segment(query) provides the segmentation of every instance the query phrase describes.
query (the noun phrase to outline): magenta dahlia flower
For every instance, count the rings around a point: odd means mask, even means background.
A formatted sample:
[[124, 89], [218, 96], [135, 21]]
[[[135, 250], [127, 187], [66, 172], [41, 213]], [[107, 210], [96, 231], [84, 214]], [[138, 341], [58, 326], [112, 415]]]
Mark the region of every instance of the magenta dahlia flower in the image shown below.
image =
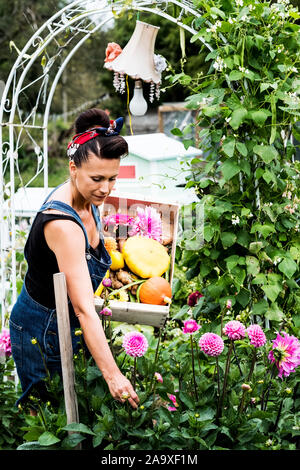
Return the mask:
[[193, 333], [199, 330], [202, 327], [193, 319], [189, 319], [185, 321], [184, 322], [184, 326], [182, 329], [183, 333], [187, 334], [188, 333]]
[[221, 337], [218, 335], [214, 333], [206, 333], [201, 336], [201, 337], [198, 344], [200, 348], [203, 352], [209, 356], [215, 356], [213, 357], [219, 356], [222, 352], [224, 348], [224, 343]]
[[1, 333], [0, 336], [0, 351], [2, 351], [6, 357], [11, 355], [11, 343], [9, 330], [7, 328], [3, 328]]
[[103, 218], [103, 222], [104, 226], [109, 226], [113, 225], [113, 226], [117, 225], [121, 225], [128, 226], [132, 224], [134, 219], [134, 218], [125, 214], [122, 214], [119, 213], [115, 214], [109, 215]]
[[245, 332], [246, 330], [244, 325], [240, 322], [236, 320], [232, 320], [227, 323], [224, 327], [223, 331], [226, 336], [228, 336], [229, 339], [233, 340], [237, 340], [241, 339], [245, 337]]
[[146, 352], [148, 348], [148, 342], [146, 338], [142, 333], [134, 331], [125, 334], [123, 339], [123, 343], [122, 345], [125, 350], [126, 354], [127, 354], [132, 357], [139, 357], [143, 356]]
[[276, 338], [273, 342], [272, 349], [268, 355], [268, 359], [277, 366], [279, 372], [278, 377], [282, 378], [283, 374], [286, 378], [300, 365], [300, 344], [299, 340], [295, 336], [291, 336], [284, 332], [283, 331], [282, 336], [278, 333]]
[[104, 307], [100, 312], [101, 315], [108, 316], [112, 316], [112, 310], [110, 308], [106, 307]]
[[199, 291], [196, 291], [192, 293], [188, 296], [187, 304], [191, 307], [195, 306], [197, 303], [199, 298], [203, 297], [203, 293], [202, 295]]
[[129, 236], [133, 236], [137, 235], [153, 239], [160, 242], [162, 234], [162, 223], [160, 214], [158, 213], [156, 209], [150, 206], [146, 206], [144, 209], [140, 207], [137, 208], [137, 215], [131, 225], [130, 231], [128, 232]]
[[246, 330], [247, 333], [250, 340], [250, 342], [253, 346], [257, 348], [263, 346], [266, 342], [266, 337], [260, 325], [255, 324], [251, 324]]
[[171, 411], [177, 411], [177, 408], [173, 406], [168, 406], [168, 410]]
[[106, 287], [111, 287], [112, 285], [112, 280], [109, 278], [104, 278], [102, 281], [103, 286]]
[[154, 374], [157, 381], [161, 383], [163, 383], [163, 378], [161, 374], [157, 372], [154, 373], [156, 374]]

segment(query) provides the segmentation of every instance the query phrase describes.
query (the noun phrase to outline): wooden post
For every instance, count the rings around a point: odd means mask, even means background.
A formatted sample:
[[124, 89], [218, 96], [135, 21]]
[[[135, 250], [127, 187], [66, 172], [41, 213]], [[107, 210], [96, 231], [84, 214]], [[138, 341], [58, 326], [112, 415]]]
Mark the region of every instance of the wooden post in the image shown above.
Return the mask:
[[[59, 340], [61, 360], [63, 382], [65, 406], [67, 418], [67, 425], [74, 422], [78, 423], [79, 419], [77, 397], [75, 390], [75, 380], [71, 334], [66, 283], [66, 279], [64, 273], [57, 273], [53, 275], [55, 298], [57, 317]], [[79, 444], [76, 449], [81, 448]]]

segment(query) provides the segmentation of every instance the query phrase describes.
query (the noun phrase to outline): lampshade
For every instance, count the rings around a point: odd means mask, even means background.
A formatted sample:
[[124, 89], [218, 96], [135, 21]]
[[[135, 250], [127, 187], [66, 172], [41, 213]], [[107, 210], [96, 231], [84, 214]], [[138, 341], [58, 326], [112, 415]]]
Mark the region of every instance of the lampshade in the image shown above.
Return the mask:
[[154, 50], [155, 42], [159, 27], [154, 26], [141, 21], [137, 20], [135, 29], [129, 41], [117, 58], [112, 61], [105, 62], [104, 67], [120, 74], [126, 74], [134, 79], [141, 79], [146, 82], [152, 82], [156, 84], [160, 83], [162, 74], [155, 69], [154, 56]]

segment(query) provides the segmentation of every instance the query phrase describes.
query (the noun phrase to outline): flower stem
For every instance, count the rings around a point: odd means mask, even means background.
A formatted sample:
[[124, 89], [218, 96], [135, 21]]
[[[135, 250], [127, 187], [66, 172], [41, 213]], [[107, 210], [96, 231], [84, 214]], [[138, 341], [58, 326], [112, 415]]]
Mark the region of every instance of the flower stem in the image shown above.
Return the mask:
[[233, 348], [234, 354], [236, 361], [240, 374], [241, 378], [243, 375], [242, 371], [241, 369], [239, 360], [235, 349], [235, 345], [233, 343]]
[[277, 428], [280, 418], [283, 406], [284, 399], [284, 397], [281, 401], [278, 411], [276, 419], [273, 430], [273, 432], [275, 432]]
[[220, 399], [218, 410], [218, 417], [221, 416], [224, 400], [226, 392], [227, 382], [228, 375], [230, 367], [230, 359], [233, 347], [233, 341], [231, 341], [228, 350], [227, 359], [226, 363], [226, 367], [224, 377], [223, 386], [222, 395]]
[[276, 366], [274, 363], [271, 373], [270, 382], [266, 390], [263, 391], [262, 396], [261, 405], [261, 409], [262, 411], [266, 411], [268, 399], [270, 391], [272, 384], [272, 380], [274, 376], [276, 368]]
[[193, 379], [195, 394], [196, 399], [198, 402], [198, 397], [196, 381], [195, 374], [194, 356], [193, 341], [193, 337], [191, 333], [190, 338], [191, 343], [192, 361], [192, 365]]
[[110, 299], [109, 298], [122, 290], [124, 290], [135, 285], [143, 283], [147, 280], [143, 279], [141, 280], [140, 280], [127, 284], [124, 286], [118, 289], [116, 289], [110, 292], [106, 298], [106, 299]]
[[216, 363], [217, 377], [218, 393], [218, 401], [220, 397], [220, 382], [219, 369], [218, 356], [216, 356]]
[[[252, 360], [249, 373], [247, 378], [247, 382], [249, 382], [251, 379], [254, 371], [257, 355], [256, 357], [256, 350], [254, 349], [253, 353]], [[241, 402], [238, 409], [238, 414], [242, 413], [243, 411], [243, 409], [246, 413], [246, 411], [248, 404], [246, 404], [245, 409], [246, 410], [244, 410], [245, 399], [247, 391], [245, 390], [244, 390], [242, 395]]]
[[154, 379], [154, 375], [158, 358], [159, 353], [159, 349], [162, 333], [160, 329], [159, 331], [159, 335], [157, 344], [156, 349], [154, 362], [153, 366], [153, 370], [151, 370], [152, 377], [151, 378], [149, 390], [150, 394], [152, 391], [153, 383]]
[[133, 388], [135, 389], [136, 379], [136, 363], [137, 359], [138, 358], [134, 357], [134, 364], [132, 376], [132, 380], [131, 380]]

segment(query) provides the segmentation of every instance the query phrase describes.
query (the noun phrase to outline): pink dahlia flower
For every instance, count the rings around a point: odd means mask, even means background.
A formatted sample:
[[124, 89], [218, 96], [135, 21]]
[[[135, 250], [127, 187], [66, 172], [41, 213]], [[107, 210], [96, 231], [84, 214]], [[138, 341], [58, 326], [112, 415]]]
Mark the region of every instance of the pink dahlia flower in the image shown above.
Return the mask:
[[259, 325], [255, 324], [253, 324], [248, 327], [246, 331], [250, 340], [250, 342], [253, 346], [257, 348], [263, 346], [266, 342], [266, 337], [262, 329]]
[[171, 400], [174, 406], [178, 406], [176, 398], [177, 397], [173, 394], [168, 394], [169, 399]]
[[269, 354], [268, 358], [271, 362], [276, 364], [279, 372], [278, 377], [282, 378], [282, 374], [287, 378], [300, 364], [300, 342], [295, 336], [291, 336], [284, 332], [283, 331], [282, 336], [278, 333], [276, 338], [273, 342], [272, 349]]
[[237, 340], [241, 339], [245, 337], [245, 332], [246, 330], [244, 325], [240, 322], [236, 320], [232, 320], [227, 323], [224, 328], [224, 334], [229, 337], [229, 339], [233, 340]]
[[116, 214], [109, 215], [105, 217], [104, 216], [103, 222], [104, 226], [119, 225], [123, 225], [127, 226], [132, 224], [134, 219], [134, 218], [125, 214], [116, 213]]
[[155, 371], [155, 375], [154, 373], [156, 379], [158, 382], [163, 383], [163, 379], [160, 373], [156, 372]]
[[231, 308], [232, 304], [232, 303], [231, 299], [228, 299], [226, 303], [226, 308], [229, 309]]
[[100, 312], [101, 315], [108, 316], [112, 316], [112, 310], [110, 308], [106, 307], [104, 307]]
[[214, 333], [206, 333], [201, 336], [201, 337], [199, 341], [199, 346], [202, 351], [209, 356], [215, 356], [213, 357], [219, 356], [222, 352], [224, 348], [224, 343], [221, 337], [218, 335]]
[[0, 336], [0, 351], [2, 351], [5, 355], [6, 356], [10, 356], [11, 354], [11, 347], [10, 334], [8, 329], [4, 328], [3, 328], [1, 333]]
[[182, 329], [183, 333], [190, 333], [190, 334], [195, 332], [199, 330], [202, 327], [193, 319], [189, 319], [185, 321], [184, 322], [184, 326]]
[[188, 296], [187, 304], [191, 307], [195, 306], [197, 303], [199, 298], [203, 297], [203, 293], [202, 295], [199, 291], [196, 291], [192, 293]]
[[143, 356], [146, 352], [148, 348], [148, 342], [146, 338], [142, 333], [134, 331], [127, 333], [124, 336], [122, 345], [125, 350], [126, 354], [130, 355], [132, 357], [139, 357]]
[[177, 408], [172, 406], [168, 406], [168, 410], [171, 411], [177, 411]]
[[162, 223], [160, 214], [156, 210], [156, 209], [150, 206], [146, 206], [144, 209], [140, 207], [137, 208], [137, 215], [133, 221], [131, 230], [127, 233], [131, 236], [137, 235], [153, 239], [160, 242], [162, 234]]

